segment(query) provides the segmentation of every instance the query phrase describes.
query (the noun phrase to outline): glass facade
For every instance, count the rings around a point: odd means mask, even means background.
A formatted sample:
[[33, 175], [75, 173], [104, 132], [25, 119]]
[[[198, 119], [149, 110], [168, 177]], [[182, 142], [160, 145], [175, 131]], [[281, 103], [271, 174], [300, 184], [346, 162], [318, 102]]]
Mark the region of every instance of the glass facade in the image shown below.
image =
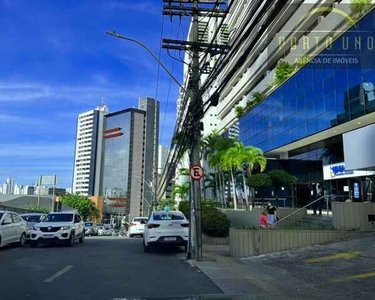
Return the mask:
[[105, 146], [104, 148], [105, 154], [103, 172], [103, 184], [104, 210], [104, 214], [116, 214], [128, 212], [128, 204], [127, 206], [130, 191], [128, 189], [129, 164], [130, 146], [131, 120], [131, 111], [113, 115], [108, 115], [106, 118], [106, 131], [104, 131]]
[[[240, 139], [246, 146], [251, 145], [261, 148], [265, 152], [270, 151], [319, 132], [341, 124], [369, 113], [375, 111], [375, 95], [374, 91], [375, 81], [375, 12], [371, 11], [368, 15], [340, 37], [328, 48], [321, 53], [312, 61], [306, 65], [240, 120]], [[341, 62], [327, 64], [323, 63], [330, 56], [336, 58], [351, 58]], [[350, 64], [358, 59], [358, 64]]]

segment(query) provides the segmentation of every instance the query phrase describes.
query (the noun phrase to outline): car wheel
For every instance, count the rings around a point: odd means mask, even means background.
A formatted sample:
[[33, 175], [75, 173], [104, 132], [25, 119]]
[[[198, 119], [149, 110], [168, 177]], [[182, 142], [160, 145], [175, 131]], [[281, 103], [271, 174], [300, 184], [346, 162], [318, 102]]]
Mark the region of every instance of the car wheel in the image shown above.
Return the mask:
[[67, 242], [67, 244], [70, 248], [71, 247], [74, 245], [74, 232], [71, 232], [69, 239]]
[[133, 238], [134, 235], [133, 234], [129, 234], [129, 237], [132, 238]]
[[38, 242], [36, 241], [30, 241], [30, 247], [33, 248], [37, 248], [38, 244]]
[[23, 233], [20, 238], [19, 242], [19, 246], [23, 247], [25, 245], [26, 241], [26, 235], [27, 234]]
[[79, 242], [80, 244], [84, 243], [85, 236], [83, 232], [82, 233], [82, 234], [80, 238], [79, 237]]

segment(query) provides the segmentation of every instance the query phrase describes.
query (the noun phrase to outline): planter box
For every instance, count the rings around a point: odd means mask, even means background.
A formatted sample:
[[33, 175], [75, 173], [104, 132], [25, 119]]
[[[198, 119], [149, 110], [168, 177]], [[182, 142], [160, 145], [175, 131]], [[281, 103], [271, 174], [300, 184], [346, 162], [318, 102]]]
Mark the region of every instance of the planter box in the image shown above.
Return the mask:
[[229, 245], [229, 236], [227, 237], [211, 237], [204, 234], [202, 236], [202, 240], [203, 244], [210, 245]]
[[251, 230], [230, 228], [230, 232], [229, 236], [230, 242], [230, 255], [237, 258], [269, 253], [274, 252], [313, 245], [327, 243], [341, 240], [350, 237], [360, 234], [358, 232], [327, 230], [282, 230], [284, 229], [271, 230], [257, 229]]
[[332, 213], [333, 225], [335, 229], [340, 230], [359, 230], [368, 231], [375, 230], [375, 203], [346, 202], [332, 202]]

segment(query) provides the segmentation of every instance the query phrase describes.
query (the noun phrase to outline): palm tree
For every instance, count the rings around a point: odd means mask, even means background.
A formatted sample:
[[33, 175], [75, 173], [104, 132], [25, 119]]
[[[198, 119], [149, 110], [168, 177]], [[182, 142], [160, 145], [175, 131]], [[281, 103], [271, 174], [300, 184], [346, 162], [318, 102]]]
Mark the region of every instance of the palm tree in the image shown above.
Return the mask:
[[[217, 150], [217, 146], [218, 142], [221, 138], [217, 131], [215, 129], [211, 134], [203, 138], [202, 142], [201, 143], [203, 153], [206, 160], [212, 156]], [[215, 183], [214, 187], [215, 189], [215, 195], [218, 195], [220, 192], [220, 184], [218, 184], [218, 170], [217, 165], [211, 165], [209, 166], [213, 168], [214, 173]]]
[[249, 176], [251, 176], [251, 172], [255, 166], [259, 166], [262, 173], [265, 169], [267, 162], [266, 158], [264, 157], [261, 149], [251, 146], [246, 147], [240, 142], [236, 142], [234, 146], [228, 150], [228, 154], [233, 162], [235, 166], [233, 167], [240, 169], [242, 174], [242, 181], [245, 193], [246, 207], [247, 210], [249, 206], [248, 200], [249, 196], [247, 192], [246, 185], [246, 178], [243, 169], [244, 164], [247, 164], [249, 168]]
[[176, 194], [179, 194], [182, 200], [185, 200], [185, 198], [188, 192], [189, 192], [190, 186], [189, 182], [186, 182], [181, 185], [176, 184], [173, 189], [172, 194], [172, 199], [175, 199]]
[[233, 204], [234, 202], [234, 209], [237, 209], [236, 185], [235, 183], [234, 172], [233, 172], [237, 165], [237, 159], [234, 155], [236, 150], [233, 146], [223, 153], [222, 158], [221, 156], [220, 167], [225, 171], [226, 171], [230, 172], [232, 184], [232, 186], [234, 194], [234, 199]]
[[215, 199], [217, 196], [217, 188], [218, 190], [217, 181], [217, 174], [215, 173], [209, 173], [208, 175], [204, 177], [204, 189], [210, 189], [213, 191], [214, 197]]
[[[267, 161], [263, 154], [263, 151], [259, 148], [251, 146], [247, 146], [249, 147], [245, 147], [244, 156], [244, 162], [248, 163], [249, 169], [249, 176], [253, 175], [252, 174], [252, 170], [257, 166], [259, 166], [260, 172], [262, 172], [266, 169]], [[245, 190], [246, 183], [245, 179], [245, 175], [243, 173], [243, 182]], [[252, 207], [256, 206], [255, 205], [255, 202], [252, 196]], [[244, 193], [246, 194], [247, 193], [247, 191]], [[246, 199], [248, 196], [246, 195]]]
[[223, 138], [221, 137], [216, 139], [215, 144], [215, 151], [211, 152], [208, 156], [208, 163], [210, 167], [215, 168], [218, 174], [219, 180], [218, 179], [219, 185], [219, 193], [221, 190], [220, 197], [220, 202], [221, 200], [223, 206], [225, 206], [225, 188], [224, 175], [222, 171], [226, 171], [222, 168], [223, 157], [227, 150], [231, 148], [235, 144], [236, 140], [231, 138]]

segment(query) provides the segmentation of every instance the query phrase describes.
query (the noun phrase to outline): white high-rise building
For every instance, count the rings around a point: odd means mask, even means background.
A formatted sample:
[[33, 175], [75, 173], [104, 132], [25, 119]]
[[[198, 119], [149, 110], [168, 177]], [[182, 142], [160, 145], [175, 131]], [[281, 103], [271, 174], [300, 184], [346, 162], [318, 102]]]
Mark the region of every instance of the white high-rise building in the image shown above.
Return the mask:
[[157, 170], [158, 174], [162, 175], [165, 166], [167, 162], [169, 150], [168, 147], [167, 147], [160, 145], [159, 144], [158, 153], [158, 168]]
[[77, 125], [76, 144], [72, 192], [91, 196], [99, 194], [100, 176], [99, 176], [101, 167], [103, 135], [104, 117], [108, 112], [108, 108], [104, 105], [93, 110], [92, 110], [79, 114]]
[[21, 185], [15, 184], [14, 189], [14, 193], [12, 194], [19, 195], [23, 194], [23, 185]]

